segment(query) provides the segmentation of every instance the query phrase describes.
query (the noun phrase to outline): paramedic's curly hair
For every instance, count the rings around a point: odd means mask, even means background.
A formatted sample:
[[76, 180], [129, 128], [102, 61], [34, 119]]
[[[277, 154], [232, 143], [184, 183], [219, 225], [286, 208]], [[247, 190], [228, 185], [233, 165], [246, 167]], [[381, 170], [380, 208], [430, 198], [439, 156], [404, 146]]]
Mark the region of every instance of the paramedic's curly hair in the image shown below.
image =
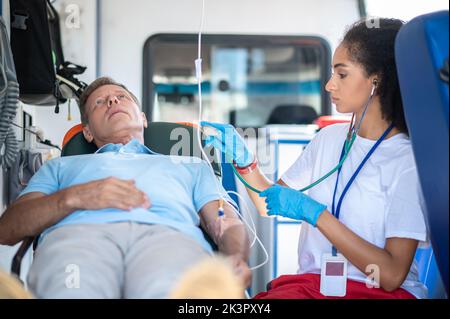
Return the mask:
[[136, 96], [131, 92], [130, 92], [126, 86], [122, 84], [117, 82], [113, 79], [109, 77], [100, 77], [92, 82], [91, 84], [86, 87], [80, 97], [79, 102], [79, 107], [81, 118], [82, 124], [85, 125], [88, 123], [88, 118], [86, 110], [86, 103], [90, 95], [97, 89], [102, 86], [107, 85], [115, 85], [121, 87], [127, 91], [136, 103], [139, 106], [139, 102]]
[[404, 116], [403, 107], [398, 79], [394, 51], [396, 35], [404, 23], [403, 21], [397, 19], [375, 18], [378, 20], [362, 20], [352, 25], [345, 35], [342, 44], [348, 51], [351, 59], [363, 67], [368, 77], [372, 75], [377, 75], [379, 81], [376, 92], [380, 99], [382, 116], [388, 121], [394, 123], [395, 127], [404, 133], [408, 134], [408, 130]]

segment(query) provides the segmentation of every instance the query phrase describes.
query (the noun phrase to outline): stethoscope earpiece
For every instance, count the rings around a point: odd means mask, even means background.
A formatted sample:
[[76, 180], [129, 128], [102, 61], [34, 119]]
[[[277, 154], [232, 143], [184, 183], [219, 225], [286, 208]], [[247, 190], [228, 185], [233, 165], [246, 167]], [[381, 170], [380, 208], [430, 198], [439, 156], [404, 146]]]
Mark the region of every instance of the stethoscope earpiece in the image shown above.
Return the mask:
[[372, 84], [373, 83], [371, 94], [372, 97], [374, 93], [378, 85], [378, 84], [377, 80], [373, 80]]

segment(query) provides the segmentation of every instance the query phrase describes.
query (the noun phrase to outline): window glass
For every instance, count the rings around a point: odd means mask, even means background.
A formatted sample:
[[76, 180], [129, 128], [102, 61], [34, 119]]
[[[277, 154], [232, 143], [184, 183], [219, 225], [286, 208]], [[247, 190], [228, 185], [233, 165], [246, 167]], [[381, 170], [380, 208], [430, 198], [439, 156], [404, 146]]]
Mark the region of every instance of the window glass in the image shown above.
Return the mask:
[[[330, 52], [323, 39], [306, 37], [222, 36], [204, 36], [202, 47], [202, 99], [203, 115], [201, 119], [232, 124], [241, 127], [259, 127], [269, 124], [309, 124], [318, 116], [330, 113], [330, 103], [323, 88], [329, 75], [330, 67]], [[147, 42], [144, 54], [144, 90], [148, 96], [144, 100], [144, 109], [153, 121], [197, 121], [199, 108], [198, 87], [196, 78], [194, 61], [198, 55], [197, 38], [193, 35], [159, 35], [151, 38]]]

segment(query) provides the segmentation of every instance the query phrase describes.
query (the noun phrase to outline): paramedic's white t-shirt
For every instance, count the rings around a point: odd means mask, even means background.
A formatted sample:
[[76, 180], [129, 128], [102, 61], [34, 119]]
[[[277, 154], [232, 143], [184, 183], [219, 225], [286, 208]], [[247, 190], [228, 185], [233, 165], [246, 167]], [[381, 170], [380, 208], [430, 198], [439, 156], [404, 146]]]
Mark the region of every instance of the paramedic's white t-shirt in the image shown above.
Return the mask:
[[[386, 239], [393, 237], [409, 238], [427, 242], [427, 229], [424, 216], [424, 204], [422, 200], [420, 186], [410, 141], [406, 134], [397, 134], [381, 143], [363, 167], [348, 191], [342, 203], [339, 220], [359, 236], [380, 248], [384, 248]], [[308, 145], [297, 160], [281, 178], [291, 188], [300, 189], [321, 177], [337, 165], [348, 130], [349, 124], [335, 124], [322, 129]], [[331, 244], [318, 229], [306, 223], [302, 223], [298, 249], [299, 255], [299, 273], [320, 273], [321, 259], [322, 254], [331, 252]], [[357, 136], [340, 174], [336, 196], [336, 204], [345, 186], [370, 149], [377, 142]], [[326, 205], [331, 213], [332, 199], [337, 173], [309, 190], [309, 195], [317, 201]], [[427, 298], [427, 289], [418, 279], [417, 266], [414, 262], [402, 287], [418, 298]], [[365, 282], [367, 276], [349, 262], [348, 267], [348, 279]]]

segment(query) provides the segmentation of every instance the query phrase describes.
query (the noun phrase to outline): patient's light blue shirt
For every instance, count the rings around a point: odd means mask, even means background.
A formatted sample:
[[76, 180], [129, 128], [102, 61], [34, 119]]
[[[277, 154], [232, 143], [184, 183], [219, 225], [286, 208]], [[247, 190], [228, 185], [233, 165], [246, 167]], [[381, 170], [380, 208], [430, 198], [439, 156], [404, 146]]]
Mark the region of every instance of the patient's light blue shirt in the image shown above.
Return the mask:
[[[136, 208], [129, 211], [113, 208], [97, 210], [79, 210], [72, 213], [44, 232], [43, 236], [53, 229], [65, 225], [89, 223], [109, 223], [130, 221], [139, 223], [156, 224], [162, 224], [176, 229], [190, 236], [199, 242], [206, 250], [211, 251], [211, 247], [205, 239], [199, 227], [200, 219], [198, 213], [205, 204], [211, 201], [219, 199], [216, 185], [215, 176], [207, 163], [197, 158], [178, 156], [167, 156], [154, 153], [134, 138], [127, 145], [117, 144], [108, 144], [100, 148], [96, 153], [92, 154], [55, 158], [45, 163], [31, 179], [27, 187], [22, 191], [21, 195], [32, 192], [38, 192], [50, 194], [68, 187], [113, 176], [122, 179], [134, 179], [137, 187], [148, 195], [152, 206], [148, 209]], [[231, 202], [221, 184], [220, 191]]]

